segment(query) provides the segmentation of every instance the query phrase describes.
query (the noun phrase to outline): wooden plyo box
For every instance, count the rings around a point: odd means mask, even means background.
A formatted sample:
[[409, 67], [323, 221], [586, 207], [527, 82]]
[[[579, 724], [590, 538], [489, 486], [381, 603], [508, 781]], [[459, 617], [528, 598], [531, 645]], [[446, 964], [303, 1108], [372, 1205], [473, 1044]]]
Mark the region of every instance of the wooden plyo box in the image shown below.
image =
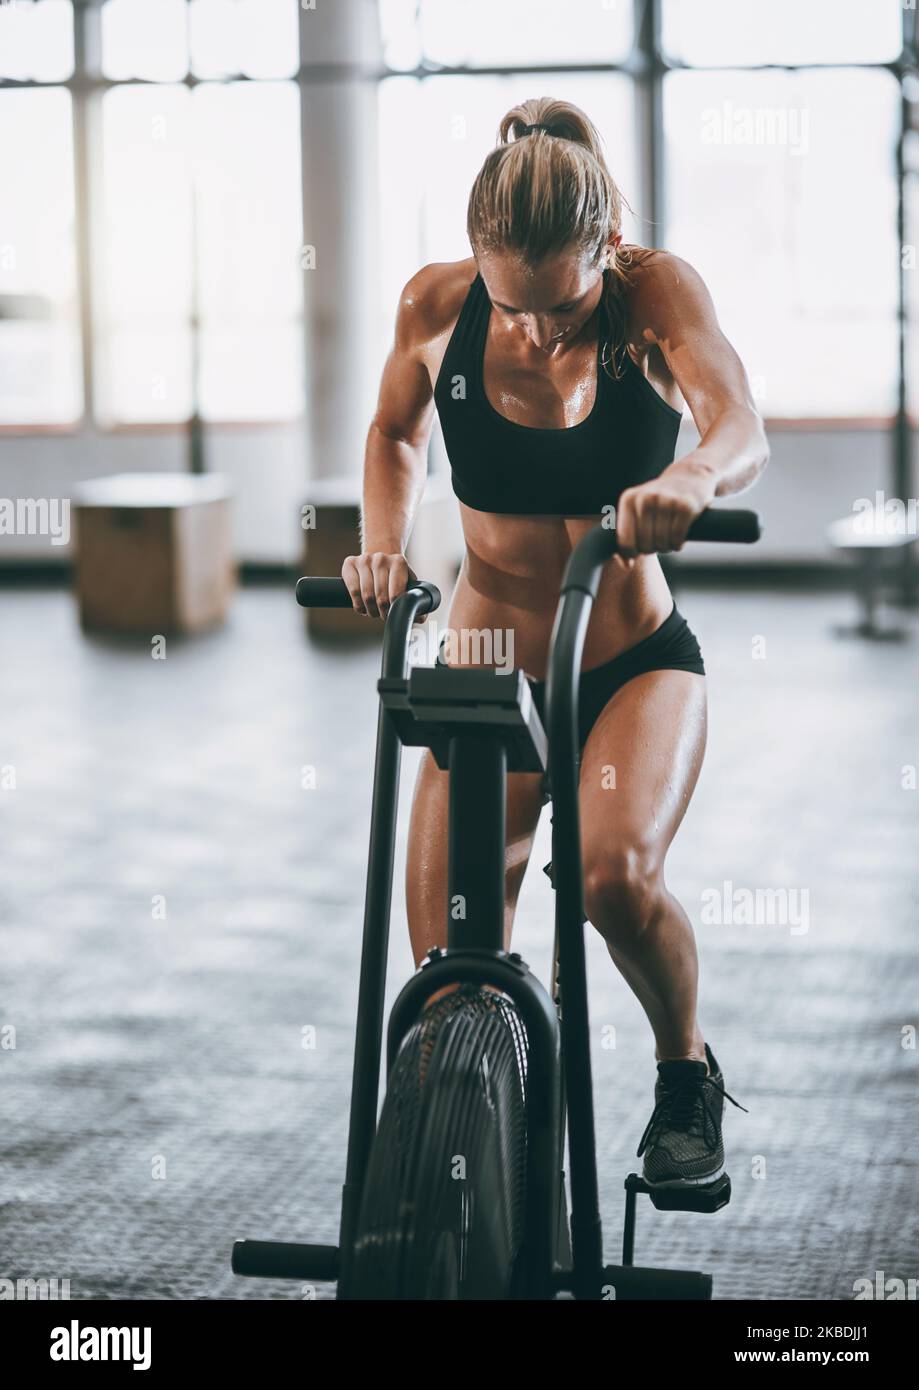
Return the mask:
[[76, 548], [75, 587], [83, 629], [129, 633], [194, 632], [223, 622], [236, 584], [236, 566], [233, 554], [231, 491], [227, 478], [217, 474], [135, 473], [87, 480], [73, 491]]

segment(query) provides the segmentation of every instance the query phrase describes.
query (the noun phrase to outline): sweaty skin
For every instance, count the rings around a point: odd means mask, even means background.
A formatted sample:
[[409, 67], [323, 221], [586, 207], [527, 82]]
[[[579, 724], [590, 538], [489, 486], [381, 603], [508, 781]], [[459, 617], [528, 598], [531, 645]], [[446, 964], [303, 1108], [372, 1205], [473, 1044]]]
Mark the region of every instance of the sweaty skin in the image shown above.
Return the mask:
[[[493, 407], [517, 423], [540, 429], [574, 426], [590, 413], [596, 390], [597, 320], [603, 277], [576, 255], [557, 256], [534, 273], [506, 253], [425, 267], [405, 286], [398, 311], [395, 344], [384, 369], [377, 411], [370, 429], [364, 478], [363, 555], [402, 555], [426, 479], [426, 451], [434, 416], [433, 384], [469, 285], [480, 268], [493, 303], [484, 363], [485, 390]], [[764, 464], [768, 449], [743, 366], [719, 328], [709, 294], [697, 273], [681, 259], [660, 251], [635, 273], [636, 286], [629, 299], [628, 347], [631, 356], [660, 395], [678, 409], [686, 399], [700, 434], [700, 444], [651, 483], [623, 492], [616, 514], [621, 547], [647, 552], [679, 548], [679, 528], [655, 527], [654, 504], [666, 505], [668, 489], [680, 495], [682, 531], [713, 498], [750, 486]], [[459, 503], [467, 551], [450, 610], [450, 626], [513, 627], [515, 634], [515, 663], [542, 679], [562, 572], [573, 546], [600, 518], [490, 515]], [[632, 566], [617, 558], [604, 575], [585, 645], [584, 670], [599, 665], [651, 633], [669, 613], [671, 600], [656, 554], [643, 552]], [[373, 586], [367, 580], [360, 590], [369, 615], [380, 616]], [[548, 314], [545, 309], [574, 302], [574, 312]], [[382, 591], [383, 605], [403, 589]]]
[[[433, 386], [469, 285], [480, 270], [492, 303], [482, 377], [492, 407], [516, 423], [539, 429], [571, 427], [585, 418], [593, 406], [602, 268], [574, 249], [548, 258], [533, 269], [509, 251], [425, 267], [405, 286], [368, 441], [364, 473], [362, 550], [341, 568], [357, 612], [380, 618], [409, 581], [404, 551], [425, 483], [427, 448], [434, 417]], [[704, 1041], [695, 1018], [697, 963], [692, 927], [662, 879], [664, 856], [685, 811], [701, 765], [705, 740], [704, 676], [684, 671], [655, 671], [633, 679], [610, 700], [584, 746], [580, 776], [585, 909], [618, 967], [643, 1004], [654, 1031], [658, 1058], [705, 1058]], [[652, 481], [623, 491], [615, 512], [621, 552], [604, 572], [588, 631], [581, 669], [600, 665], [652, 634], [669, 615], [673, 602], [656, 553], [680, 549], [690, 524], [714, 499], [749, 487], [768, 461], [768, 445], [741, 360], [720, 330], [708, 290], [690, 264], [666, 252], [654, 252], [635, 269], [627, 300], [627, 348], [632, 359], [663, 399], [678, 409], [687, 402], [701, 439]], [[450, 629], [512, 629], [514, 666], [543, 679], [563, 569], [576, 543], [600, 518], [488, 514], [459, 503], [467, 548], [447, 619]], [[446, 945], [447, 778], [427, 752], [422, 759], [413, 808], [406, 884], [410, 931], [416, 963], [434, 945]], [[516, 774], [508, 779], [505, 937], [509, 945], [515, 905], [542, 805], [538, 775]], [[614, 808], [602, 773], [611, 763], [618, 770]]]

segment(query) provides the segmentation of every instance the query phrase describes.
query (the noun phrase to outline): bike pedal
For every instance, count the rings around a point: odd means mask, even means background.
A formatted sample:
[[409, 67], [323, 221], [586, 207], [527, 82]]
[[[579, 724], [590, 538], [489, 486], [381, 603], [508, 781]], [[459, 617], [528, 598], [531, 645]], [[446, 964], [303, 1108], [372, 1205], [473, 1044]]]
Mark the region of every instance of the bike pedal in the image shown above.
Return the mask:
[[714, 1213], [728, 1204], [731, 1197], [731, 1183], [728, 1175], [724, 1174], [713, 1183], [702, 1186], [679, 1188], [659, 1188], [643, 1183], [641, 1189], [647, 1192], [655, 1209], [662, 1211], [691, 1211], [701, 1213]]

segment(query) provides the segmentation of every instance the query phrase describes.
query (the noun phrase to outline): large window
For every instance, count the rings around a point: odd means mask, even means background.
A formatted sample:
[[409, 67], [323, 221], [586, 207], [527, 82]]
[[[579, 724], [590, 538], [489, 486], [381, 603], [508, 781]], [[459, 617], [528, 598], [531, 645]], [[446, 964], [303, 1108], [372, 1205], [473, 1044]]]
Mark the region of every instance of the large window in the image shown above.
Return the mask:
[[759, 406], [768, 416], [831, 417], [888, 415], [896, 408], [899, 246], [894, 150], [899, 120], [899, 86], [887, 72], [834, 68], [789, 71], [671, 73], [665, 84], [668, 245], [697, 267], [711, 290], [723, 327], [746, 364]]
[[[916, 413], [919, 184], [916, 52], [900, 52], [915, 29], [915, 8], [901, 0], [378, 0], [382, 65], [376, 73], [361, 64], [356, 80], [378, 79], [380, 228], [383, 274], [381, 353], [402, 284], [425, 262], [469, 255], [464, 223], [468, 191], [506, 108], [526, 97], [550, 94], [575, 101], [592, 116], [603, 135], [608, 161], [628, 203], [625, 238], [668, 248], [696, 265], [712, 291], [721, 321], [745, 361], [761, 408], [769, 418], [888, 418], [903, 384]], [[0, 427], [68, 428], [88, 414], [105, 426], [180, 423], [196, 412], [207, 421], [280, 420], [303, 409], [301, 90], [336, 76], [301, 53], [299, 0], [0, 0]], [[898, 165], [904, 98], [912, 100], [913, 133], [903, 141], [905, 231], [897, 233]], [[906, 267], [909, 355], [901, 378], [897, 318], [901, 266]], [[369, 5], [372, 0], [319, 0], [334, 5]]]
[[25, 88], [0, 93], [0, 120], [12, 137], [0, 140], [0, 425], [28, 420], [48, 425], [64, 425], [77, 420], [83, 411], [74, 234], [74, 185], [71, 131], [71, 99], [65, 88], [53, 87], [40, 90]]
[[[521, 97], [549, 94], [573, 100], [592, 116], [604, 137], [610, 166], [635, 214], [625, 224], [625, 238], [666, 247], [695, 265], [711, 289], [722, 324], [744, 360], [760, 407], [770, 418], [846, 418], [891, 416], [898, 392], [898, 284], [902, 249], [897, 234], [897, 149], [901, 120], [901, 85], [891, 68], [901, 56], [904, 9], [900, 0], [660, 0], [656, 6], [622, 0], [555, 1], [382, 0], [383, 53], [393, 74], [380, 85], [385, 301], [390, 322], [399, 288], [424, 261], [466, 257], [465, 208], [471, 181], [494, 140], [499, 117]], [[638, 26], [656, 7], [661, 19], [656, 48], [653, 25]]]
[[904, 143], [906, 160], [905, 202], [905, 242], [901, 253], [906, 272], [908, 331], [906, 347], [905, 381], [906, 403], [911, 419], [919, 422], [919, 83], [917, 83], [911, 108], [911, 133]]
[[[59, 0], [0, 2], [0, 78], [16, 82], [0, 95], [0, 425], [66, 425], [84, 414], [84, 377], [92, 383], [90, 407], [102, 425], [182, 422], [195, 410], [207, 421], [274, 420], [296, 417], [303, 409], [301, 174], [299, 92], [298, 0], [106, 0], [94, 9]], [[81, 354], [76, 249], [80, 224], [74, 200], [74, 107], [80, 102], [87, 158], [82, 189], [88, 348]], [[100, 53], [99, 67], [74, 70], [74, 52]], [[75, 45], [75, 25], [84, 25], [85, 44]]]
[[[192, 407], [195, 347], [198, 409], [205, 420], [292, 418], [301, 408], [300, 256], [301, 226], [298, 99], [293, 83], [232, 82], [188, 87], [177, 85], [120, 85], [105, 93], [102, 110], [103, 171], [98, 246], [96, 347], [97, 409], [103, 419], [118, 421], [186, 420]], [[191, 315], [193, 299], [197, 299], [199, 327], [195, 343]]]
[[[83, 409], [74, 222], [74, 177], [70, 94], [65, 87], [12, 87], [0, 92], [0, 425], [29, 421], [51, 426], [67, 425], [79, 418]], [[73, 73], [73, 36], [71, 6], [63, 0], [44, 0], [34, 5], [0, 5], [0, 78], [17, 83], [57, 84], [66, 81]]]

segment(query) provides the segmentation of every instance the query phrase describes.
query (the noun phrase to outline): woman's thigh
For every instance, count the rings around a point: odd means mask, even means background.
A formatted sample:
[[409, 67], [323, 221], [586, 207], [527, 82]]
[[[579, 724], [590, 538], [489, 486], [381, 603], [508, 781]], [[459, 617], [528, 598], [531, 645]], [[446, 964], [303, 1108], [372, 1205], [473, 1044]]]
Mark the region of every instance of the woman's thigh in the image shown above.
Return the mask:
[[[447, 932], [447, 897], [449, 774], [439, 769], [429, 749], [422, 757], [415, 788], [408, 841], [406, 894], [410, 933], [416, 965], [433, 946], [445, 947]], [[519, 890], [528, 862], [543, 802], [540, 774], [511, 773], [507, 776], [505, 879], [505, 950], [509, 947], [511, 929]]]
[[665, 854], [682, 820], [698, 778], [704, 754], [707, 722], [705, 677], [699, 674], [678, 670], [656, 670], [631, 678], [608, 702], [592, 728], [582, 754], [579, 791], [585, 893], [647, 881], [661, 875]]

